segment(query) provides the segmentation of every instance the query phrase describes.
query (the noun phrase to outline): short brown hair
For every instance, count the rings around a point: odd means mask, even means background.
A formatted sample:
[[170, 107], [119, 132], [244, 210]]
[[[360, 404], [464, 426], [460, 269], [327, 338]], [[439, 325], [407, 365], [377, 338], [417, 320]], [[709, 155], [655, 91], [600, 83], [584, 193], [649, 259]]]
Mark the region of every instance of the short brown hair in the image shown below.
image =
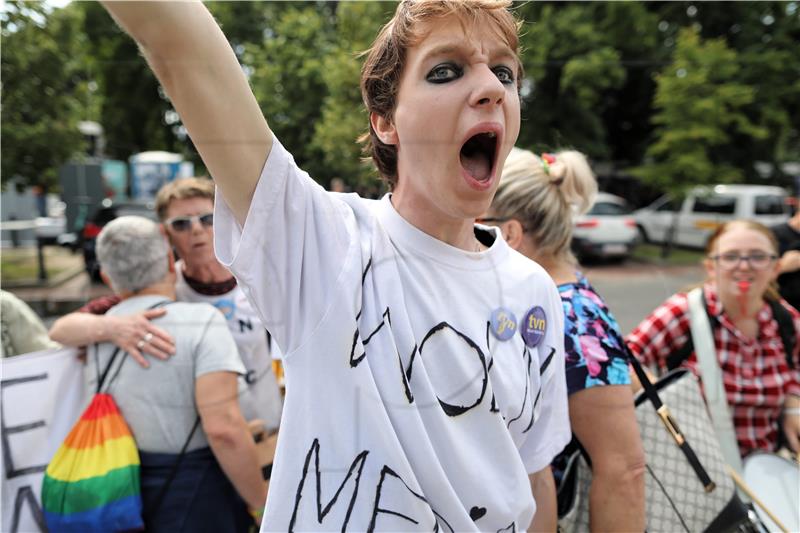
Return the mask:
[[[519, 24], [508, 9], [511, 4], [510, 0], [402, 0], [398, 6], [394, 16], [382, 29], [370, 49], [365, 52], [366, 57], [361, 74], [361, 87], [362, 97], [368, 112], [389, 119], [393, 117], [401, 77], [405, 66], [407, 50], [420, 42], [425, 36], [421, 28], [424, 23], [449, 16], [456, 16], [464, 27], [482, 20], [492, 23], [500, 36], [514, 53], [518, 53], [519, 41], [518, 36]], [[362, 135], [358, 140], [363, 143], [364, 156], [371, 157], [381, 176], [389, 182], [390, 187], [395, 187], [397, 180], [397, 147], [383, 143], [378, 137], [370, 122], [369, 132]], [[517, 60], [517, 83], [519, 88], [522, 76], [521, 62]]]
[[164, 221], [166, 217], [169, 206], [174, 200], [178, 200], [196, 198], [205, 198], [211, 200], [213, 205], [215, 190], [213, 180], [203, 177], [190, 177], [177, 179], [166, 184], [158, 191], [156, 198], [155, 207], [159, 220]]

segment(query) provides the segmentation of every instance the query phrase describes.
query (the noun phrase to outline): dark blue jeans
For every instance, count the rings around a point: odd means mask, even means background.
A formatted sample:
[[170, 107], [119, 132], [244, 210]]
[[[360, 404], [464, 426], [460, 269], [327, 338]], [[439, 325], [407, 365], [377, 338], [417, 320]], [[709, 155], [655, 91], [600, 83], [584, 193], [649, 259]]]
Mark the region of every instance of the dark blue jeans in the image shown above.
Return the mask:
[[140, 452], [141, 468], [141, 490], [143, 502], [145, 531], [149, 533], [205, 532], [224, 533], [247, 533], [253, 524], [246, 505], [220, 467], [209, 447], [185, 453], [173, 479], [157, 509], [156, 502], [178, 458], [178, 454], [167, 454]]

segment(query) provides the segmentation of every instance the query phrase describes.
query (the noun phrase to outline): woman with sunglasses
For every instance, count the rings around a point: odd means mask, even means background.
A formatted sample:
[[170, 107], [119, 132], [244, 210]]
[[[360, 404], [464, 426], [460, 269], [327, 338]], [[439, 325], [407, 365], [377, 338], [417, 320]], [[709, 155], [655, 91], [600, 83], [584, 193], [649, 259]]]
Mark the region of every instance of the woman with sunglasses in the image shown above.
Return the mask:
[[583, 275], [571, 250], [573, 215], [589, 211], [597, 192], [597, 183], [584, 155], [576, 151], [563, 151], [538, 157], [529, 151], [514, 148], [506, 160], [499, 187], [486, 217], [477, 219], [478, 223], [497, 226], [510, 246], [541, 265], [556, 282], [564, 313], [565, 368], [573, 442], [553, 460], [552, 465], [556, 480], [561, 484], [571, 453], [580, 442], [592, 461], [593, 479], [590, 491], [590, 522], [592, 531], [642, 531], [644, 527], [644, 455], [635, 416], [623, 338], [614, 317]]
[[[756, 222], [740, 220], [724, 223], [709, 238], [703, 263], [707, 277], [702, 287], [704, 297], [711, 320], [713, 337], [728, 405], [731, 412], [740, 454], [742, 458], [755, 450], [775, 451], [779, 444], [781, 429], [788, 445], [794, 452], [800, 451], [800, 362], [798, 358], [800, 322], [800, 314], [780, 298], [774, 285], [779, 271], [776, 239], [768, 228]], [[642, 362], [663, 370], [669, 367], [670, 356], [686, 345], [690, 337], [690, 326], [688, 293], [682, 292], [672, 296], [639, 324], [626, 339], [630, 349]], [[773, 311], [776, 302], [785, 308], [794, 324], [794, 353], [787, 359], [779, 325]], [[698, 374], [698, 359], [693, 351], [681, 364]]]
[[[272, 433], [279, 426], [282, 409], [282, 398], [272, 367], [269, 338], [258, 317], [231, 273], [217, 261], [214, 253], [213, 234], [214, 185], [210, 179], [186, 178], [173, 181], [162, 187], [157, 194], [155, 207], [170, 243], [180, 259], [176, 263], [176, 296], [178, 301], [209, 303], [221, 311], [233, 336], [246, 371], [242, 379], [246, 385], [246, 391], [240, 396], [240, 403], [245, 417]], [[76, 312], [56, 320], [50, 332], [51, 337], [69, 346], [83, 346], [99, 342], [110, 342], [129, 352], [143, 367], [148, 365], [144, 354], [166, 359], [173, 351], [173, 339], [149, 320], [162, 315], [165, 310], [153, 310], [127, 316], [105, 316], [105, 311], [118, 303], [118, 297], [99, 297]]]

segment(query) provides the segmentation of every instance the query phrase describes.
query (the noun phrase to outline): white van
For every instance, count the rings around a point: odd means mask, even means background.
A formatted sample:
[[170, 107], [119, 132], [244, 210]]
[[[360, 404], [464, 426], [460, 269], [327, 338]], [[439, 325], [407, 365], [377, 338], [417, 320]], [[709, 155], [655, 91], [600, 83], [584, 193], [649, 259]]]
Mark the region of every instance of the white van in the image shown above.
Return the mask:
[[775, 186], [753, 185], [718, 185], [711, 187], [695, 187], [680, 204], [667, 196], [663, 196], [647, 207], [635, 211], [633, 215], [642, 238], [647, 242], [663, 243], [669, 234], [672, 224], [676, 223], [673, 244], [694, 248], [704, 248], [708, 238], [717, 226], [729, 220], [738, 219], [746, 219], [755, 220], [769, 226], [785, 222], [790, 216], [787, 192], [783, 189]]

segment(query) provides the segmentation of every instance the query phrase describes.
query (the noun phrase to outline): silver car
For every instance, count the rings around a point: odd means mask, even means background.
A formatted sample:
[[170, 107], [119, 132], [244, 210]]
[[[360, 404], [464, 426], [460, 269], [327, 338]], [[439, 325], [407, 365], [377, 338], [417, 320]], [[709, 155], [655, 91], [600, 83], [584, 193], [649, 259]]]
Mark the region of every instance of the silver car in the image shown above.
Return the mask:
[[674, 201], [668, 196], [663, 196], [647, 207], [635, 211], [634, 216], [643, 239], [649, 242], [662, 243], [673, 233], [673, 244], [680, 246], [703, 249], [710, 234], [722, 223], [736, 219], [746, 219], [755, 220], [767, 226], [775, 225], [785, 221], [790, 217], [789, 197], [784, 189], [774, 186], [736, 184], [693, 188], [682, 201]]
[[638, 233], [635, 221], [631, 215], [631, 211], [624, 199], [611, 194], [600, 192], [597, 196], [596, 200], [589, 212], [575, 219], [572, 248], [579, 259], [594, 258], [618, 258], [623, 259], [629, 256], [638, 241]]

